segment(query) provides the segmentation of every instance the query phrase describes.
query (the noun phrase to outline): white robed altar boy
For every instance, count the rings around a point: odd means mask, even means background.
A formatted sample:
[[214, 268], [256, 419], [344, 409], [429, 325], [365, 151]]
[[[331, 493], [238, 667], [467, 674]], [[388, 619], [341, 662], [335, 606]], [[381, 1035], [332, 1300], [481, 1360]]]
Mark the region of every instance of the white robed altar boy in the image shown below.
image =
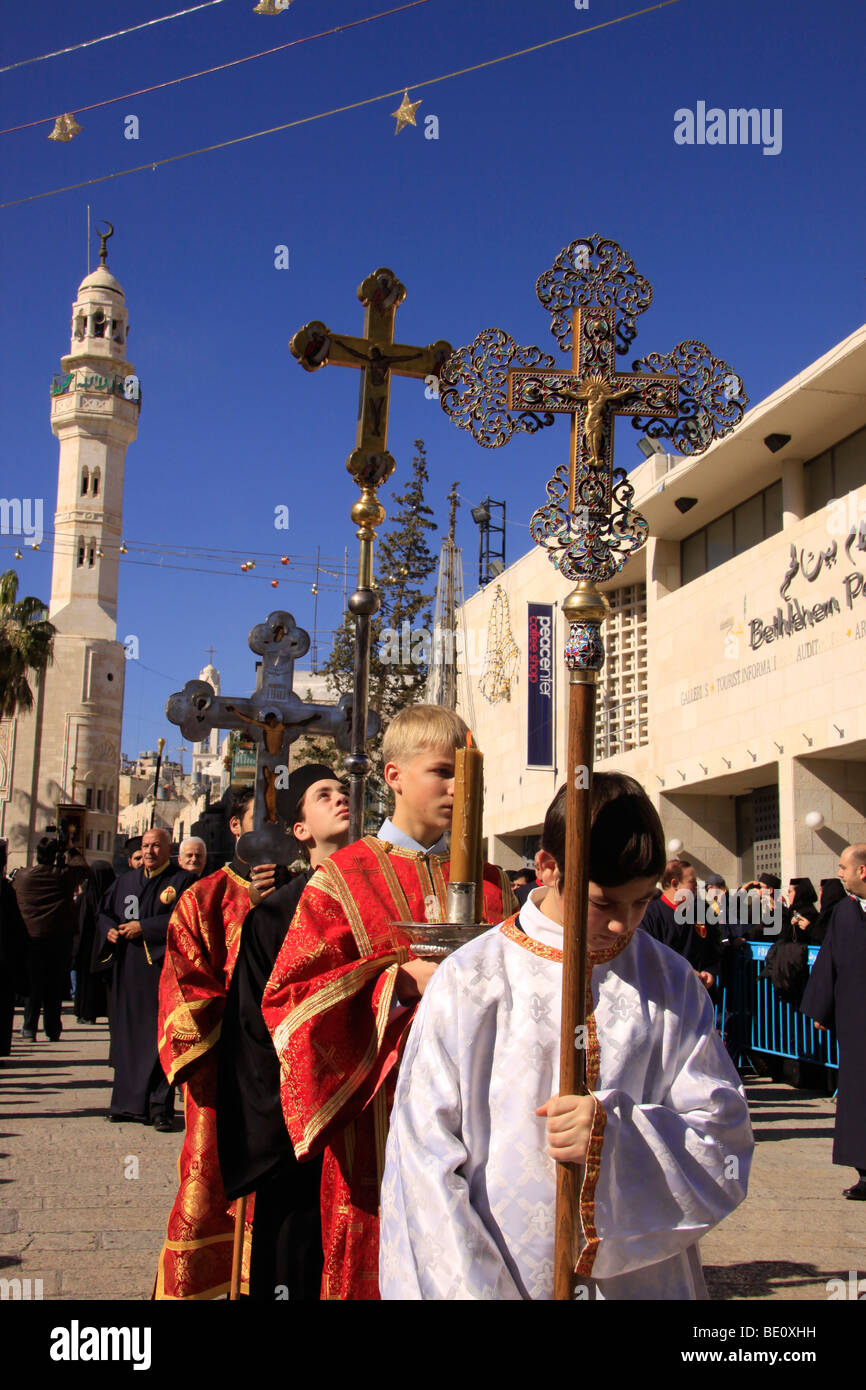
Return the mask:
[[660, 818], [638, 782], [622, 775], [597, 773], [593, 779], [588, 924], [591, 1005], [586, 1030], [588, 1096], [558, 1096], [562, 972], [562, 881], [565, 852], [565, 788], [549, 807], [536, 864], [540, 882], [516, 916], [478, 937], [439, 965], [423, 996], [401, 1065], [388, 1142], [381, 1200], [380, 1288], [385, 1300], [541, 1300], [553, 1298], [555, 1161], [586, 1164], [580, 1199], [581, 1240], [576, 1297], [594, 1299], [706, 1299], [698, 1241], [744, 1200], [754, 1144], [744, 1092], [714, 1026], [712, 1001], [690, 963], [637, 928], [666, 860]]

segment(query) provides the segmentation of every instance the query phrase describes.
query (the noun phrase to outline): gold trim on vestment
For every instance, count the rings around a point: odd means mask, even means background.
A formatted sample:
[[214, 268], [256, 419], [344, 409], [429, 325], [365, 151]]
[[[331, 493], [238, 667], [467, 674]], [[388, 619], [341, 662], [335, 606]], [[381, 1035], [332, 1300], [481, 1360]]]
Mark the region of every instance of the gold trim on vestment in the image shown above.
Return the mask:
[[251, 884], [249, 880], [244, 878], [238, 874], [227, 865], [223, 865], [222, 870], [224, 874], [238, 885], [246, 890], [248, 895]]
[[[221, 1035], [222, 1020], [220, 1020], [208, 1036], [200, 1042], [186, 1049], [180, 1058], [173, 1059], [167, 1079], [172, 1084], [178, 1079], [180, 1072], [186, 1069], [199, 1057], [205, 1054], [215, 1046]], [[160, 1043], [160, 1052], [167, 1039], [165, 1033]]]
[[385, 842], [379, 841], [376, 837], [368, 836], [364, 841], [371, 850], [375, 857], [392, 899], [396, 920], [409, 921], [414, 920], [412, 914], [407, 897], [394, 867], [390, 860], [388, 850], [385, 846]]
[[171, 858], [156, 870], [151, 871], [142, 866], [145, 878], [145, 881], [149, 881], [157, 877], [167, 870], [171, 864]]
[[[300, 1144], [294, 1149], [298, 1158], [308, 1152], [310, 1144], [341, 1108], [366, 1077], [374, 1064], [387, 1026], [394, 983], [386, 982], [378, 1007], [375, 1034], [371, 1037], [361, 1061], [344, 1083], [315, 1115], [305, 1127]], [[396, 948], [397, 960], [385, 968], [388, 975], [392, 972], [395, 980], [397, 970], [401, 964], [408, 960], [408, 949]], [[382, 971], [385, 961], [381, 959], [368, 962], [378, 973]], [[382, 1003], [387, 998], [387, 1007]], [[368, 969], [367, 975], [374, 972]], [[277, 1047], [278, 1053], [283, 1049]]]
[[442, 867], [444, 860], [443, 856], [434, 855], [429, 857], [429, 870], [439, 904], [441, 916], [440, 920], [445, 921], [447, 901], [447, 880]]
[[[280, 1055], [294, 1032], [306, 1022], [356, 994], [364, 985], [370, 975], [381, 973], [387, 962], [387, 958], [361, 960], [353, 967], [351, 975], [334, 981], [303, 1001], [288, 1013], [273, 1033], [274, 1048]], [[407, 951], [403, 949], [402, 960], [408, 959]]]
[[221, 1233], [213, 1236], [195, 1239], [172, 1240], [166, 1239], [164, 1243], [164, 1249], [179, 1252], [196, 1249], [221, 1242], [233, 1242], [233, 1233]]
[[[500, 931], [508, 939], [537, 955], [561, 964], [563, 957], [563, 950], [538, 941], [526, 934], [515, 922], [520, 913], [516, 913], [500, 925]], [[587, 960], [592, 967], [603, 964], [618, 956], [630, 943], [634, 936], [634, 932], [619, 938], [611, 946], [598, 950], [587, 950]]]
[[338, 895], [338, 899], [354, 939], [359, 956], [371, 955], [372, 948], [356, 903], [353, 898], [340, 869], [335, 864], [334, 868], [333, 881]]
[[377, 845], [384, 848], [387, 855], [393, 854], [402, 857], [437, 859], [440, 863], [449, 860], [449, 853], [415, 850], [395, 845], [391, 842], [374, 836], [366, 836], [364, 841], [369, 843], [374, 841]]

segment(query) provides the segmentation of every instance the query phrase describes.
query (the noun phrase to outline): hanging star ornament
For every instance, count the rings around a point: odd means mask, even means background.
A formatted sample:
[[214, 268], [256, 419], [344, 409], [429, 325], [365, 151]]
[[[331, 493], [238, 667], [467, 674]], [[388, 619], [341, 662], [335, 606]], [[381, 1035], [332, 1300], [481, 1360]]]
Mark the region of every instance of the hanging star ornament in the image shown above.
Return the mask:
[[396, 135], [407, 125], [416, 125], [415, 114], [418, 108], [422, 104], [421, 100], [411, 104], [408, 95], [408, 89], [405, 89], [403, 98], [400, 107], [391, 114], [397, 119]]
[[68, 142], [83, 129], [77, 122], [73, 114], [66, 113], [57, 117], [54, 128], [47, 138], [51, 140]]

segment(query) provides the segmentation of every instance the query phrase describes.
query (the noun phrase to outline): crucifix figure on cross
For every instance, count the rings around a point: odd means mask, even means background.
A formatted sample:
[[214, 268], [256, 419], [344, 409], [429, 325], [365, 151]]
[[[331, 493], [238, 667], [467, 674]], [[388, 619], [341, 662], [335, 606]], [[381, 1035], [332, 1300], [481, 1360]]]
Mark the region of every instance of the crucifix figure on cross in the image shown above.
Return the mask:
[[[587, 910], [596, 684], [605, 659], [601, 631], [608, 604], [598, 584], [612, 579], [647, 538], [647, 521], [632, 508], [634, 493], [624, 469], [613, 469], [614, 415], [630, 416], [634, 427], [654, 439], [666, 437], [683, 454], [700, 453], [740, 421], [746, 402], [742, 379], [698, 341], [683, 342], [666, 355], [654, 354], [634, 361], [631, 374], [616, 370], [616, 355], [627, 351], [636, 335], [635, 319], [652, 301], [652, 288], [618, 243], [595, 236], [572, 241], [537, 282], [538, 301], [553, 315], [552, 331], [561, 350], [572, 352], [570, 372], [537, 347], [521, 347], [502, 330], [487, 329], [448, 360], [441, 372], [440, 404], [456, 425], [470, 431], [478, 443], [491, 449], [505, 444], [518, 431], [533, 433], [552, 424], [557, 412], [571, 415], [571, 453], [546, 485], [548, 501], [533, 514], [529, 530], [564, 578], [577, 582], [562, 604], [566, 621], [565, 663], [569, 680], [565, 842], [568, 847], [563, 878], [563, 981], [559, 1094], [570, 1097], [588, 1090], [587, 1053], [577, 1043], [587, 1019]], [[579, 1218], [582, 1169], [574, 1163], [557, 1163], [555, 1298], [573, 1298], [578, 1258], [586, 1240]]]
[[[189, 680], [181, 691], [170, 696], [165, 707], [168, 720], [180, 727], [184, 737], [201, 743], [212, 729], [254, 730], [257, 755], [255, 780], [254, 829], [238, 840], [238, 853], [246, 863], [290, 863], [297, 853], [288, 819], [292, 808], [284, 807], [282, 816], [278, 794], [288, 786], [289, 747], [304, 733], [332, 737], [339, 748], [347, 751], [350, 745], [353, 695], [344, 695], [336, 706], [303, 702], [293, 689], [294, 662], [309, 650], [309, 634], [297, 626], [291, 614], [280, 609], [252, 628], [248, 638], [251, 650], [262, 658], [255, 691], [250, 698], [218, 696], [207, 680]], [[373, 737], [379, 730], [379, 715], [372, 710], [367, 717], [367, 737]]]
[[305, 370], [313, 372], [328, 364], [361, 369], [361, 377], [355, 452], [347, 459], [347, 468], [355, 477], [371, 455], [383, 455], [390, 463], [389, 476], [395, 465], [386, 448], [390, 374], [417, 378], [438, 377], [441, 367], [451, 354], [451, 345], [443, 340], [422, 348], [394, 343], [395, 313], [406, 297], [406, 288], [389, 268], [380, 267], [365, 278], [356, 294], [365, 308], [363, 332], [360, 337], [334, 334], [323, 322], [313, 320], [296, 333], [290, 342], [290, 350]]

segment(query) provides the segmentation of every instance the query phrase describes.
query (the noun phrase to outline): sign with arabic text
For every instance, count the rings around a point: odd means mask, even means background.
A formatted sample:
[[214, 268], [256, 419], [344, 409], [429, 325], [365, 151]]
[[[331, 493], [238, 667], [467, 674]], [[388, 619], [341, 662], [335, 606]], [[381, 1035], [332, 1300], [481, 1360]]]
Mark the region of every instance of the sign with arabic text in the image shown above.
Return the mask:
[[120, 395], [126, 400], [135, 401], [140, 400], [140, 385], [139, 378], [133, 374], [122, 377], [118, 375], [104, 376], [97, 373], [88, 373], [81, 370], [60, 374], [55, 374], [52, 381], [51, 390], [52, 397], [67, 394], [74, 390], [102, 391]]
[[[811, 628], [842, 611], [839, 599], [834, 596], [810, 605], [789, 597], [790, 585], [799, 574], [810, 584], [815, 582], [824, 569], [833, 569], [839, 558], [839, 542], [834, 539], [828, 546], [814, 551], [791, 544], [789, 562], [779, 590], [780, 596], [786, 605], [785, 612], [780, 605], [771, 619], [753, 618], [748, 623], [748, 643], [753, 651], [768, 643], [787, 638]], [[855, 568], [843, 578], [842, 586], [846, 609], [852, 609], [856, 598], [866, 596], [866, 574]], [[854, 550], [866, 554], [866, 518], [858, 526], [851, 526], [842, 547], [849, 564], [855, 566]]]

